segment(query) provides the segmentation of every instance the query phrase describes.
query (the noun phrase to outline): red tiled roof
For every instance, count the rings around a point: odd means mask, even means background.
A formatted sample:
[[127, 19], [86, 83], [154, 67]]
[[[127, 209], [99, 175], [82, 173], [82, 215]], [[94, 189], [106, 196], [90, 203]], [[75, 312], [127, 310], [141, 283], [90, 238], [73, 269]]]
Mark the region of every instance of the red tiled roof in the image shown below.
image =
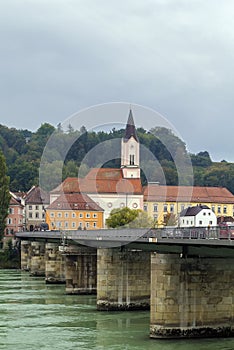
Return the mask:
[[166, 186], [154, 184], [150, 184], [144, 188], [144, 201], [158, 201], [177, 202], [181, 202], [216, 203], [234, 203], [234, 195], [224, 187], [217, 187], [185, 186]]
[[33, 186], [28, 192], [25, 198], [25, 203], [28, 204], [40, 204], [49, 203], [49, 195], [46, 191], [42, 190], [39, 186]]
[[97, 211], [103, 211], [103, 209], [99, 206], [88, 196], [84, 194], [78, 193], [67, 193], [61, 195], [51, 204], [47, 207], [47, 209], [60, 210], [78, 210]]
[[90, 171], [86, 177], [82, 179], [74, 178], [69, 178], [65, 179], [63, 183], [53, 190], [51, 193], [57, 193], [61, 192], [68, 193], [76, 193], [80, 192], [85, 193], [129, 193], [141, 194], [142, 190], [141, 179], [124, 179], [122, 173], [122, 169], [104, 168], [97, 169], [95, 168], [90, 170]]

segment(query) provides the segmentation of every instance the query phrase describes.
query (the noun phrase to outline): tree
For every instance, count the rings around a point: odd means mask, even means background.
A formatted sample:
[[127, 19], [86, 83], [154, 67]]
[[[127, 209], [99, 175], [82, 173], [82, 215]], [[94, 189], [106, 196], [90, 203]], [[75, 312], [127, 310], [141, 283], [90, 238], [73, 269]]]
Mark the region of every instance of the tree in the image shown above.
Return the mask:
[[143, 212], [142, 210], [136, 209], [131, 209], [127, 207], [125, 207], [121, 209], [113, 209], [110, 214], [110, 216], [106, 219], [106, 223], [108, 227], [108, 228], [127, 227], [135, 228], [150, 227], [152, 226], [152, 220], [148, 217], [147, 213]]
[[8, 211], [10, 200], [9, 184], [10, 180], [8, 176], [5, 174], [7, 174], [7, 170], [5, 158], [2, 152], [0, 152], [0, 240], [2, 239], [4, 234], [4, 230], [6, 226], [6, 219], [8, 215]]
[[168, 213], [164, 216], [164, 220], [163, 224], [166, 226], [176, 226], [177, 224], [177, 222], [176, 215], [173, 213], [166, 212]]

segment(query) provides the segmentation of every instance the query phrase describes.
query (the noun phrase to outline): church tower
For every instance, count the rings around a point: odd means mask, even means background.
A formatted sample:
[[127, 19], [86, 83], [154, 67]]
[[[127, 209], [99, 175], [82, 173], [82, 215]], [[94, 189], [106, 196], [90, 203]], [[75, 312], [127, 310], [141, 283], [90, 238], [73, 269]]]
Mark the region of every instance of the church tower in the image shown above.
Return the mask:
[[123, 178], [140, 178], [140, 166], [139, 168], [140, 162], [140, 147], [133, 118], [132, 112], [131, 108], [130, 110], [126, 127], [124, 137], [122, 138], [121, 145], [121, 166], [123, 174]]

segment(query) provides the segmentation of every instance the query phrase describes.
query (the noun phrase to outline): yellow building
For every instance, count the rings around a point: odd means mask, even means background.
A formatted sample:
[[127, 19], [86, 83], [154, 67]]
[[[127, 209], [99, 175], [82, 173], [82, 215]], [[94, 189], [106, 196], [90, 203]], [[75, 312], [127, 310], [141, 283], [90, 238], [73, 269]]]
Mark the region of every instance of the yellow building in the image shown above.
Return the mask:
[[103, 209], [94, 202], [91, 198], [84, 194], [78, 193], [69, 193], [60, 195], [57, 199], [48, 206], [46, 210], [46, 222], [49, 226], [49, 230], [70, 230], [85, 229], [90, 230], [99, 229], [103, 228]]
[[234, 216], [234, 195], [224, 187], [220, 187], [180, 186], [166, 186], [152, 183], [144, 188], [144, 209], [148, 214], [151, 217], [161, 226], [165, 222], [165, 218], [170, 214], [174, 214], [173, 216], [177, 219], [181, 211], [190, 206], [202, 205], [206, 205], [213, 210], [217, 217]]

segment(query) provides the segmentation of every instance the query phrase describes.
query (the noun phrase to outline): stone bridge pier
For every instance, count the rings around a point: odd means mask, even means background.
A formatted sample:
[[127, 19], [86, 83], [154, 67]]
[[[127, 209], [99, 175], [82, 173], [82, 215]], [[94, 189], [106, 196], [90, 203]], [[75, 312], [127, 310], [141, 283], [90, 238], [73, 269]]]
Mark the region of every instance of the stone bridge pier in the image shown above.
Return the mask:
[[30, 274], [33, 276], [45, 276], [45, 242], [43, 241], [32, 241], [31, 244], [31, 249], [30, 251], [31, 255]]
[[151, 283], [150, 336], [153, 338], [174, 338], [207, 337], [221, 337], [234, 336], [234, 258], [201, 258], [197, 257], [187, 258], [182, 258], [177, 254], [160, 254], [152, 253], [151, 262]]
[[21, 270], [28, 271], [30, 271], [31, 265], [31, 241], [27, 240], [21, 240], [21, 246], [20, 244], [21, 250]]
[[65, 260], [66, 288], [66, 294], [96, 294], [97, 290], [97, 250], [94, 248], [83, 246], [78, 246], [70, 245], [64, 247]]
[[97, 264], [97, 310], [132, 310], [149, 309], [150, 301], [150, 253], [141, 251], [124, 248], [114, 248], [106, 249], [98, 249]]
[[48, 242], [45, 246], [45, 279], [46, 283], [55, 284], [57, 284], [66, 283], [65, 270], [65, 256], [60, 253], [59, 248], [59, 244], [57, 243], [52, 243]]

